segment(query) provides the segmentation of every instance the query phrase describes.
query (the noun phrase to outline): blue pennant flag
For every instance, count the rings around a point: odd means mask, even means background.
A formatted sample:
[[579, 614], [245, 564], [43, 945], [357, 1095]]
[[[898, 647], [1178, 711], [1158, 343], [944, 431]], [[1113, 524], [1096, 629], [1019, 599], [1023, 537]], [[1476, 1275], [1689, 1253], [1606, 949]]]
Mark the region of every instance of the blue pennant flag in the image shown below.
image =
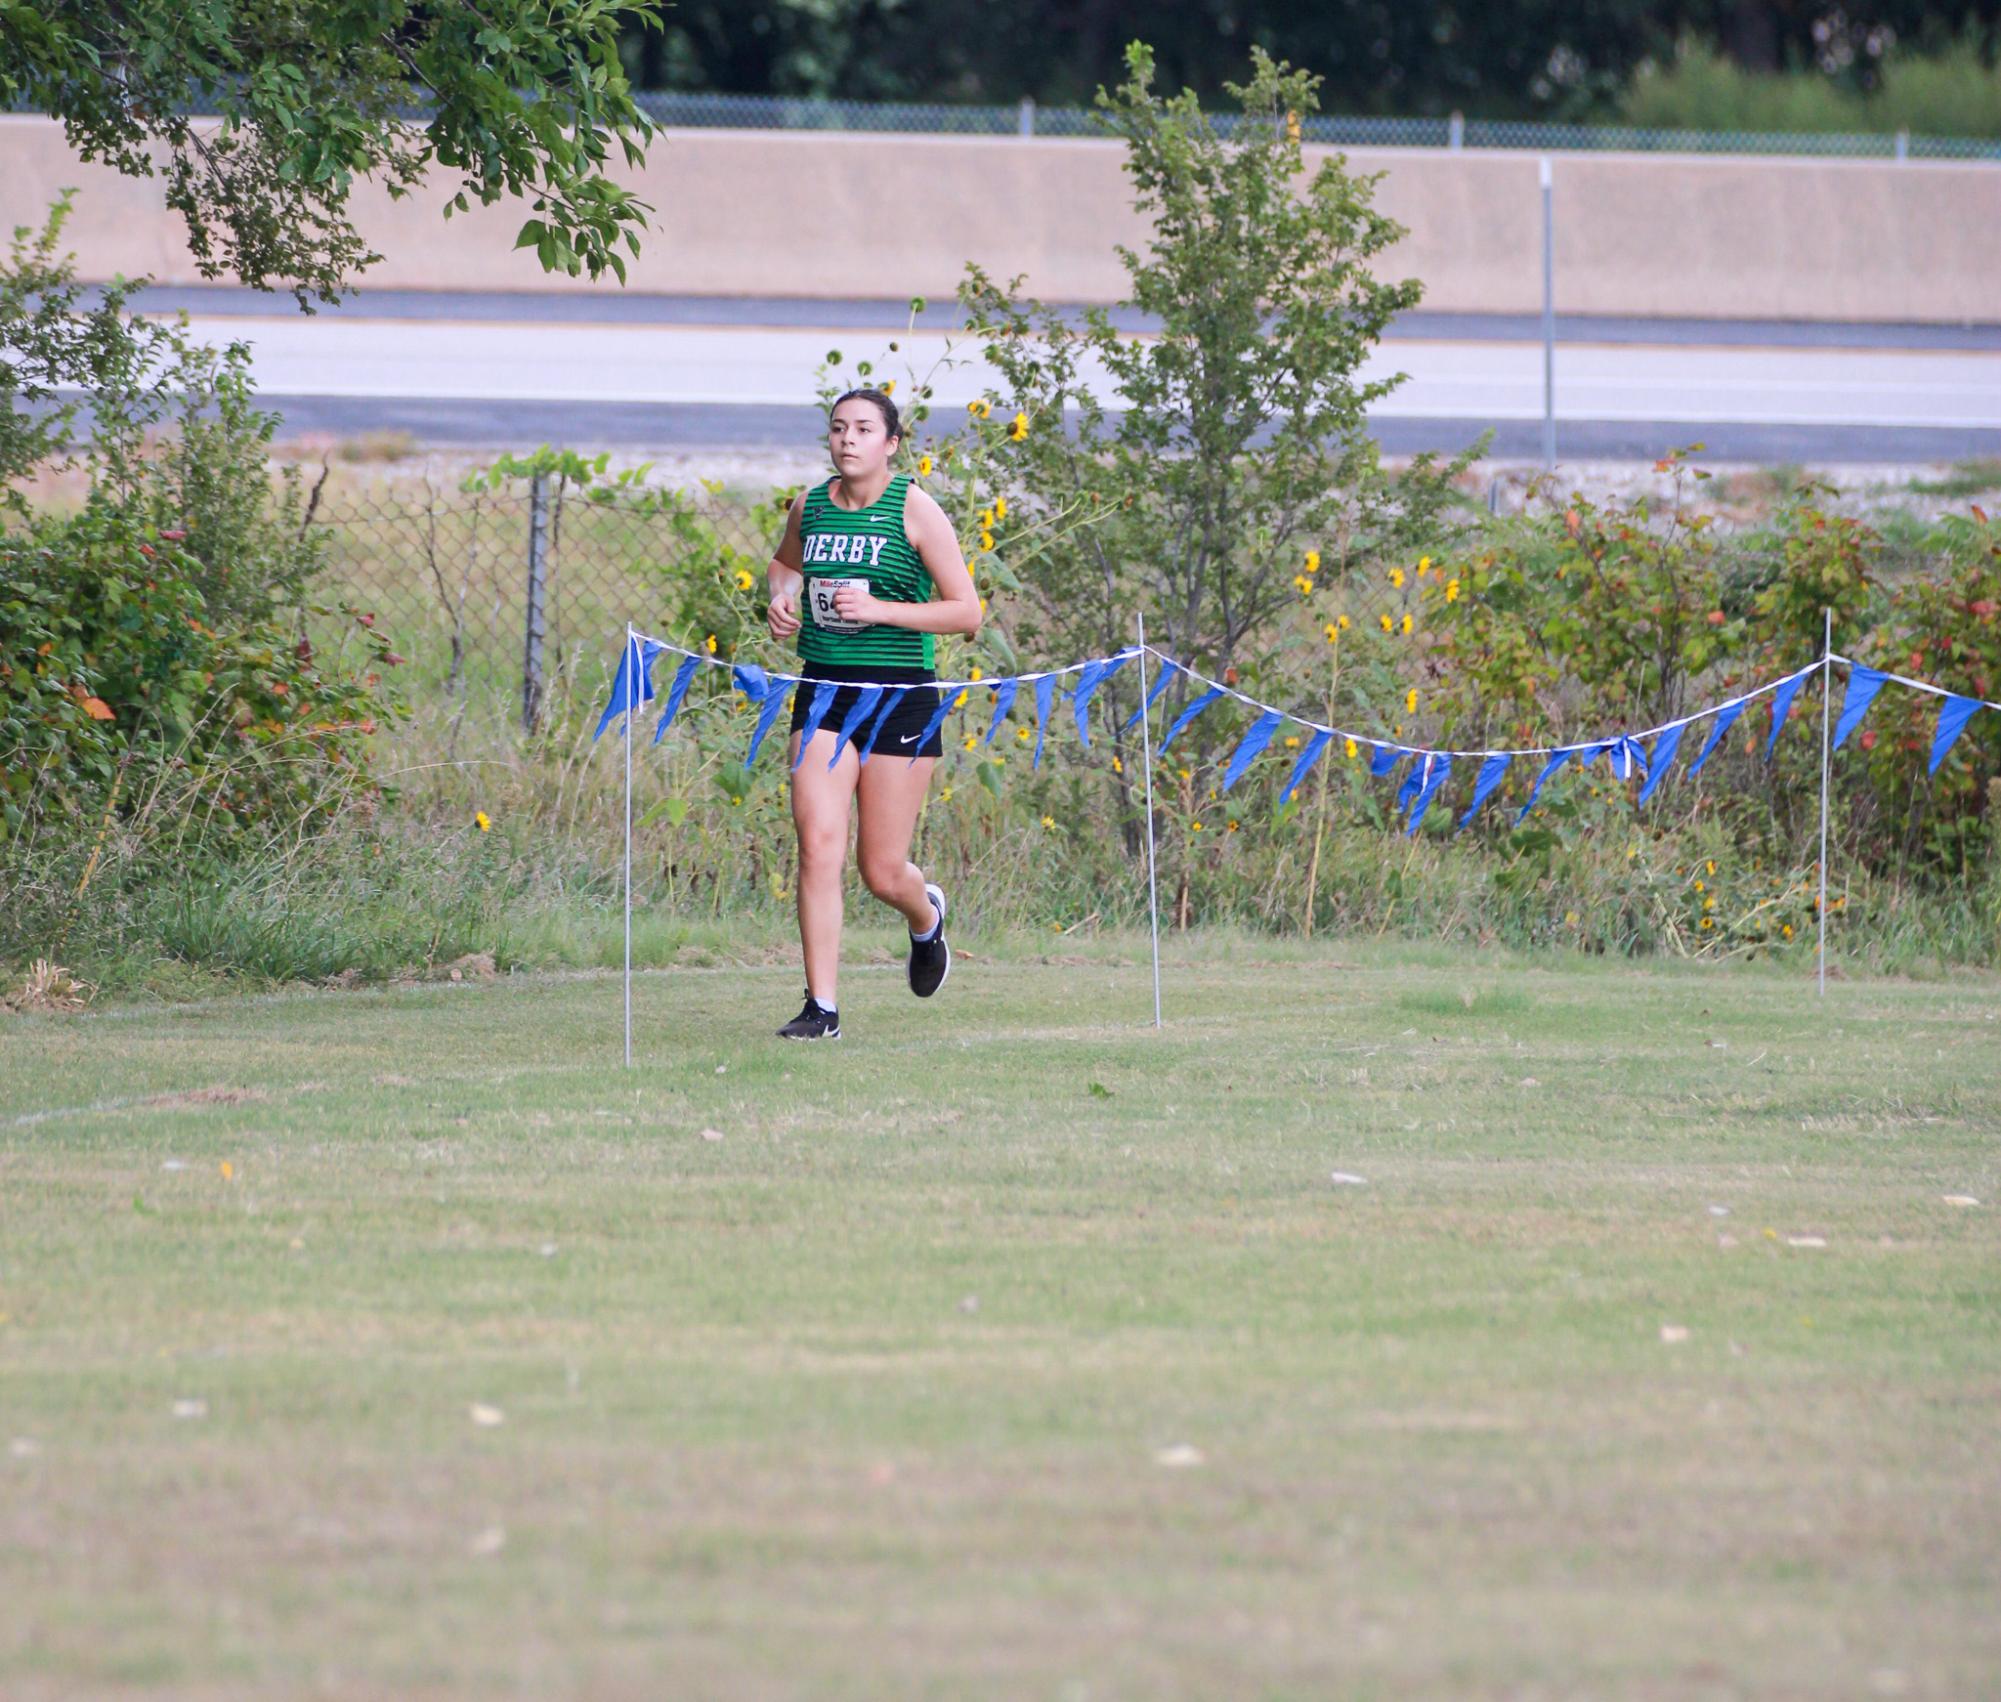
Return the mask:
[[1298, 759], [1278, 800], [1278, 804], [1281, 808], [1288, 802], [1294, 792], [1311, 771], [1333, 736], [1332, 732], [1323, 729], [1315, 732]]
[[1657, 738], [1648, 761], [1647, 779], [1638, 796], [1638, 803], [1645, 804], [1659, 786], [1674, 759], [1687, 723], [1681, 723], [1663, 730]]
[[885, 693], [881, 710], [875, 717], [866, 740], [862, 747], [859, 760], [863, 764], [867, 763], [887, 722], [908, 695], [910, 687], [893, 688]]
[[1408, 752], [1396, 747], [1378, 744], [1372, 747], [1369, 770], [1372, 777], [1381, 778], [1391, 773]]
[[1427, 752], [1420, 755], [1416, 753], [1409, 772], [1402, 783], [1395, 797], [1395, 808], [1400, 811], [1410, 806], [1423, 789], [1430, 766], [1431, 753]]
[[1055, 675], [1046, 675], [1034, 681], [1034, 692], [1036, 712], [1036, 734], [1032, 768], [1038, 770], [1043, 753], [1048, 719], [1058, 681]]
[[796, 681], [783, 680], [772, 682], [765, 692], [746, 758], [746, 765], [754, 764], [762, 742], [789, 701]]
[[692, 654], [684, 657], [675, 673], [660, 717], [653, 735], [653, 743], [658, 742], [675, 718], [687, 694], [694, 676], [701, 663], [701, 657]]
[[1204, 711], [1225, 695], [1224, 687], [1212, 687], [1186, 705], [1170, 727], [1161, 742], [1160, 750], [1163, 755], [1173, 739]]
[[1178, 665], [1172, 662], [1163, 662], [1158, 675], [1147, 694], [1140, 708], [1135, 711], [1123, 725], [1121, 732], [1128, 732], [1149, 714], [1155, 703], [1168, 687], [1179, 670]]
[[1564, 766], [1575, 753], [1574, 748], [1553, 751], [1534, 781], [1528, 798], [1517, 817], [1517, 824], [1524, 820], [1534, 807], [1547, 780]]
[[1477, 773], [1474, 791], [1468, 808], [1458, 825], [1462, 832], [1472, 821], [1487, 799], [1501, 782], [1512, 760], [1508, 754], [1498, 753], [1486, 757]]
[[859, 688], [857, 696], [840, 727], [827, 767], [830, 772], [838, 764], [850, 738], [867, 719], [883, 696], [885, 688], [880, 685], [864, 685]]
[[1073, 708], [1081, 743], [1085, 749], [1089, 748], [1088, 710], [1090, 698], [1100, 686], [1123, 666], [1127, 658], [1120, 656], [1115, 658], [1094, 660], [1085, 666], [1073, 696]]
[[1861, 721], [1888, 678], [1882, 671], [1856, 664], [1850, 668], [1842, 707], [1833, 733], [1832, 748], [1839, 750]]
[[1808, 676], [1808, 672], [1804, 671], [1781, 682], [1773, 695], [1771, 729], [1766, 753], [1768, 762], [1774, 753], [1777, 740], [1788, 716], [1793, 699]]
[[1630, 736], [1621, 736], [1613, 742], [1608, 758], [1616, 778], [1622, 781], [1630, 780], [1637, 773], [1644, 781], [1648, 772], [1648, 757], [1640, 741]]
[[1011, 677], [998, 681], [994, 687], [995, 697], [994, 710], [984, 741], [985, 745], [990, 746], [1007, 715], [1017, 695], [1020, 682], [1018, 678]]
[[1426, 755], [1422, 767], [1427, 776], [1412, 805], [1409, 820], [1405, 831], [1407, 835], [1414, 835], [1434, 799], [1448, 778], [1452, 765], [1451, 757], [1441, 752]]
[[795, 771], [803, 761], [808, 748], [830, 709], [837, 687], [834, 681], [816, 682], [814, 693], [809, 703], [807, 715], [802, 725], [798, 752], [793, 766]]
[[1746, 700], [1741, 700], [1726, 706], [1720, 711], [1695, 760], [1690, 766], [1688, 771], [1690, 778], [1695, 778], [1735, 721], [1742, 715], [1746, 706]]
[[611, 699], [601, 716], [593, 735], [593, 742], [600, 737], [615, 717], [651, 700], [654, 696], [650, 675], [652, 661], [665, 647], [652, 640], [635, 637], [624, 647], [613, 684]]
[[1947, 698], [1940, 711], [1929, 763], [1928, 774], [1935, 772], [1975, 712], [1984, 706], [1981, 700], [1952, 694]]
[[760, 666], [748, 663], [736, 663], [732, 669], [733, 683], [752, 703], [763, 703], [771, 688], [772, 680]]
[[962, 692], [940, 691], [938, 705], [917, 739], [913, 743], [910, 758], [913, 762], [941, 727], [944, 721], [954, 707]]
[[1288, 718], [1277, 710], [1266, 710], [1246, 733], [1226, 766], [1219, 789], [1226, 793], [1268, 744], [1279, 727]]

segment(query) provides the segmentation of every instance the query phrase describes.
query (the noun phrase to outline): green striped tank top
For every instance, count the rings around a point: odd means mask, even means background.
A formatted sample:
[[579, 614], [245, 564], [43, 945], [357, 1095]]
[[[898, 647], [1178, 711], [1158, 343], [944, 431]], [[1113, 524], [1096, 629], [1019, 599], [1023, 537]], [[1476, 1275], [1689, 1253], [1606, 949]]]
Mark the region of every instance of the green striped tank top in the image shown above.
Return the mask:
[[830, 499], [828, 483], [807, 491], [800, 524], [804, 589], [797, 649], [802, 660], [827, 664], [933, 668], [935, 664], [934, 635], [887, 624], [870, 625], [853, 632], [830, 631], [815, 621], [813, 581], [848, 578], [865, 580], [874, 596], [885, 601], [917, 603], [930, 601], [933, 582], [905, 532], [904, 507], [911, 478], [897, 473], [874, 503], [858, 511], [839, 507]]

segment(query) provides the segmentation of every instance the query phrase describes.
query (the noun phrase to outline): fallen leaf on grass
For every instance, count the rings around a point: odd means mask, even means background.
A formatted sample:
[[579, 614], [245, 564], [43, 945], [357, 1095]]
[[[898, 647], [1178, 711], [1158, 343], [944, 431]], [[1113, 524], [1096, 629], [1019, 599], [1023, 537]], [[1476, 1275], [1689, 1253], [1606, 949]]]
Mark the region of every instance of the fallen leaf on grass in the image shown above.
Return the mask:
[[1331, 1173], [1330, 1179], [1333, 1184], [1341, 1186], [1367, 1186], [1367, 1178], [1353, 1173], [1338, 1170]]
[[208, 1413], [208, 1406], [205, 1400], [198, 1398], [180, 1398], [173, 1402], [172, 1411], [174, 1418], [188, 1420], [205, 1418]]
[[1689, 1339], [1690, 1332], [1686, 1326], [1675, 1324], [1661, 1324], [1658, 1336], [1662, 1343], [1672, 1345], [1684, 1343]]
[[706, 1142], [720, 1142], [725, 1138], [720, 1130], [706, 1127], [700, 1131], [700, 1139]]
[[1981, 1203], [1976, 1197], [1962, 1194], [1950, 1194], [1942, 1196], [1943, 1203], [1958, 1207], [1978, 1207]]
[[497, 1427], [505, 1422], [505, 1413], [500, 1409], [491, 1405], [476, 1402], [471, 1404], [468, 1410], [470, 1419], [477, 1427]]
[[1786, 1238], [1787, 1245], [1796, 1248], [1825, 1248], [1827, 1243], [1824, 1237], [1806, 1235], [1808, 1236], [1790, 1236]]
[[502, 1527], [495, 1526], [484, 1529], [474, 1536], [468, 1544], [469, 1553], [476, 1557], [487, 1557], [498, 1553], [506, 1544], [506, 1532]]
[[978, 1312], [980, 1304], [978, 1296], [969, 1294], [959, 1302], [959, 1309], [964, 1313], [970, 1315]]
[[1173, 1469], [1185, 1469], [1199, 1466], [1205, 1463], [1205, 1457], [1201, 1450], [1189, 1444], [1175, 1444], [1157, 1450], [1154, 1457], [1157, 1465]]
[[9, 1456], [18, 1459], [34, 1458], [40, 1451], [40, 1444], [31, 1438], [18, 1437], [11, 1440], [9, 1446]]
[[234, 1175], [234, 1168], [232, 1162], [224, 1159], [219, 1166], [219, 1172], [223, 1180], [232, 1180]]

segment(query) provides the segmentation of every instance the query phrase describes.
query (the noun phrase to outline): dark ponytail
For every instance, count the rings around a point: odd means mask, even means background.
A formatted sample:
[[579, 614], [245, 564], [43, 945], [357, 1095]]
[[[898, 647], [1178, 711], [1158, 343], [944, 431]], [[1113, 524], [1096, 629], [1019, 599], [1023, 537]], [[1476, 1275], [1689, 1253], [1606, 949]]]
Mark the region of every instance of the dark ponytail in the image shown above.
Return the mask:
[[850, 390], [837, 398], [833, 406], [836, 410], [841, 404], [853, 400], [860, 400], [872, 404], [879, 412], [883, 420], [887, 436], [899, 439], [901, 435], [899, 413], [895, 402], [883, 391], [872, 386]]

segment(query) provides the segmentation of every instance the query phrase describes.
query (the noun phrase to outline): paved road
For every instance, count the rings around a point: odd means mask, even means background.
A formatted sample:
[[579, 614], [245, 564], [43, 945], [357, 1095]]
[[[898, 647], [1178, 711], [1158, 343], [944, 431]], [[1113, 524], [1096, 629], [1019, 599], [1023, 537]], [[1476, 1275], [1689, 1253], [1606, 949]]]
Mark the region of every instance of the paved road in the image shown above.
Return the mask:
[[[260, 389], [294, 432], [404, 429], [435, 445], [535, 441], [658, 448], [745, 447], [810, 443], [818, 432], [813, 373], [831, 349], [877, 361], [876, 378], [896, 376], [903, 394], [928, 381], [943, 412], [955, 413], [993, 379], [974, 347], [951, 338], [949, 313], [930, 309], [913, 329], [908, 304], [602, 296], [369, 294], [309, 318], [283, 299], [236, 290], [153, 290], [141, 302], [146, 311], [186, 311], [199, 338], [250, 343]], [[1555, 370], [1560, 453], [1567, 457], [1646, 457], [1698, 440], [1718, 459], [1919, 462], [2001, 453], [2001, 325], [1962, 327], [1572, 320], [1561, 322]], [[1539, 326], [1531, 317], [1414, 315], [1404, 319], [1371, 359], [1366, 376], [1407, 375], [1371, 413], [1372, 426], [1392, 452], [1456, 447], [1493, 428], [1498, 454], [1533, 455], [1539, 449], [1543, 391]]]

